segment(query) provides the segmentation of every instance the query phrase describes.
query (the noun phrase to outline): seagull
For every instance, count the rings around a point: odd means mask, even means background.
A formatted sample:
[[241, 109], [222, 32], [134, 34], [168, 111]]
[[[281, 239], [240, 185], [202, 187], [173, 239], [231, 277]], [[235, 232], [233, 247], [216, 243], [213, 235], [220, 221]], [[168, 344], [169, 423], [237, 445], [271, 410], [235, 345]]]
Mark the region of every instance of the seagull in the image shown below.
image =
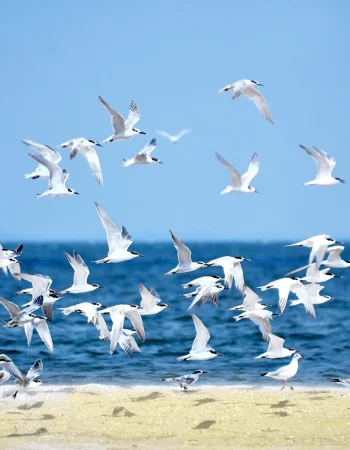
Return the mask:
[[206, 371], [198, 370], [197, 370], [192, 373], [173, 378], [162, 378], [161, 381], [166, 382], [175, 383], [177, 384], [186, 391], [188, 390], [187, 386], [196, 383], [199, 379], [202, 374], [207, 373]]
[[37, 194], [37, 197], [42, 197], [46, 196], [53, 197], [64, 197], [69, 196], [75, 194], [80, 195], [74, 190], [66, 187], [66, 182], [69, 178], [69, 174], [66, 170], [61, 168], [57, 164], [45, 159], [43, 156], [39, 155], [28, 154], [33, 158], [41, 164], [47, 168], [50, 173], [49, 182], [49, 189], [41, 194]]
[[232, 99], [235, 100], [242, 95], [248, 97], [248, 99], [252, 101], [259, 110], [264, 118], [274, 125], [274, 122], [266, 101], [262, 94], [254, 87], [257, 86], [265, 86], [260, 83], [254, 80], [242, 79], [244, 80], [239, 80], [231, 84], [226, 86], [218, 91], [220, 93], [229, 91], [233, 91], [232, 94]]
[[137, 257], [143, 257], [140, 253], [133, 251], [128, 251], [128, 249], [133, 242], [131, 237], [127, 231], [125, 227], [123, 227], [119, 230], [118, 226], [113, 222], [107, 214], [100, 206], [96, 201], [95, 205], [101, 221], [106, 233], [109, 250], [107, 257], [93, 262], [98, 264], [105, 263], [116, 263], [125, 261], [133, 259]]
[[225, 285], [230, 288], [232, 287], [233, 279], [235, 280], [235, 284], [239, 291], [243, 292], [244, 288], [244, 276], [243, 271], [241, 266], [241, 262], [246, 261], [252, 261], [248, 259], [240, 256], [231, 257], [233, 256], [226, 256], [217, 258], [206, 263], [206, 266], [211, 266], [222, 267], [224, 271], [225, 279]]
[[133, 100], [130, 104], [128, 118], [125, 120], [122, 115], [115, 110], [100, 96], [98, 97], [103, 106], [106, 108], [112, 119], [112, 126], [114, 133], [113, 135], [101, 142], [106, 144], [115, 140], [123, 140], [132, 138], [139, 134], [147, 134], [134, 127], [140, 119], [140, 114], [138, 106]]
[[54, 348], [49, 328], [46, 319], [40, 318], [33, 318], [32, 320], [24, 324], [24, 330], [26, 335], [28, 346], [32, 345], [31, 344], [33, 333], [33, 331], [35, 328], [39, 336], [51, 354], [54, 354]]
[[22, 310], [16, 304], [5, 299], [0, 296], [0, 302], [7, 310], [10, 314], [11, 318], [5, 321], [4, 328], [13, 328], [19, 326], [24, 326], [25, 323], [30, 322], [35, 318], [47, 319], [46, 318], [38, 316], [32, 313], [42, 306], [43, 300], [43, 296], [40, 296], [31, 303], [31, 305]]
[[[39, 152], [45, 159], [55, 164], [58, 164], [62, 158], [60, 154], [54, 148], [29, 140], [22, 139], [23, 143], [29, 146], [34, 150]], [[25, 175], [26, 179], [32, 178], [30, 179], [45, 178], [50, 178], [50, 170], [46, 166], [39, 162], [39, 164], [34, 172]]]
[[217, 307], [219, 303], [219, 295], [221, 291], [225, 289], [225, 287], [219, 283], [217, 284], [205, 285], [196, 289], [196, 291], [186, 294], [184, 294], [184, 297], [187, 298], [195, 297], [188, 309], [189, 310], [195, 307], [199, 307], [208, 301], [211, 301]]
[[285, 340], [282, 338], [271, 333], [267, 333], [269, 344], [268, 348], [266, 352], [254, 358], [257, 359], [265, 358], [272, 359], [276, 359], [288, 357], [292, 356], [297, 350], [293, 348], [284, 348], [284, 344]]
[[219, 276], [202, 276], [204, 277], [200, 277], [182, 285], [183, 288], [195, 287], [196, 286], [202, 287], [206, 285], [209, 285], [214, 284], [223, 279]]
[[[317, 269], [322, 262], [328, 247], [333, 244], [340, 244], [342, 243], [335, 240], [326, 234], [321, 234], [323, 235], [318, 235], [296, 243], [286, 245], [286, 247], [297, 246], [307, 247], [312, 249], [310, 255], [309, 260], [309, 264], [313, 263], [313, 262], [316, 257]], [[290, 274], [294, 273], [294, 271], [289, 273]], [[298, 271], [302, 269], [297, 269]]]
[[279, 302], [278, 306], [281, 314], [284, 312], [290, 292], [293, 292], [303, 303], [306, 309], [306, 311], [314, 317], [316, 316], [315, 310], [310, 300], [306, 289], [299, 278], [291, 277], [293, 278], [282, 278], [272, 282], [264, 286], [258, 287], [263, 291], [271, 289], [278, 289], [279, 295]]
[[325, 260], [321, 262], [320, 266], [326, 266], [332, 268], [346, 268], [350, 267], [350, 261], [346, 260], [342, 260], [340, 256], [341, 254], [344, 250], [344, 246], [339, 245], [331, 247], [328, 247], [326, 251], [327, 252], [329, 253], [328, 259]]
[[60, 308], [64, 316], [68, 316], [72, 313], [78, 313], [83, 315], [88, 318], [88, 323], [92, 323], [100, 332], [99, 338], [105, 340], [110, 340], [110, 334], [108, 328], [104, 319], [102, 315], [101, 316], [101, 311], [97, 311], [100, 307], [104, 308], [106, 307], [99, 303], [92, 303], [84, 302], [65, 308]]
[[288, 383], [286, 381], [295, 376], [298, 370], [298, 360], [304, 358], [303, 356], [298, 353], [297, 353], [293, 355], [291, 362], [287, 365], [282, 367], [275, 371], [262, 373], [261, 376], [265, 376], [273, 378], [278, 380], [282, 380], [283, 382], [281, 390], [283, 390], [285, 386], [285, 384], [289, 384], [291, 389], [294, 389], [293, 386]]
[[237, 322], [245, 318], [249, 319], [255, 323], [259, 328], [261, 332], [264, 340], [269, 340], [268, 335], [272, 333], [270, 321], [274, 315], [279, 315], [269, 311], [259, 309], [261, 310], [256, 310], [246, 311], [237, 316], [234, 317], [235, 321]]
[[340, 183], [345, 183], [345, 181], [339, 178], [332, 177], [332, 171], [335, 167], [336, 163], [333, 157], [324, 151], [316, 147], [310, 148], [300, 145], [300, 147], [304, 150], [316, 161], [317, 165], [317, 170], [316, 179], [308, 182], [304, 183], [304, 185], [310, 185], [329, 186], [334, 185]]
[[306, 275], [300, 279], [309, 283], [322, 283], [328, 281], [333, 278], [342, 278], [342, 276], [336, 275], [332, 273], [329, 273], [330, 269], [330, 268], [323, 269], [319, 271], [317, 268], [316, 263], [310, 264], [307, 270]]
[[[6, 374], [9, 374], [18, 379], [24, 381], [24, 378], [21, 372], [13, 362], [11, 358], [4, 354], [0, 354], [0, 370], [2, 370], [6, 373], [3, 376], [8, 379], [9, 379], [8, 375]], [[6, 381], [5, 379], [1, 382]]]
[[[319, 292], [324, 289], [324, 286], [319, 285], [321, 284], [316, 284], [312, 283], [312, 284], [305, 285], [305, 287], [308, 293], [308, 297], [309, 299], [312, 303], [314, 305], [322, 304], [332, 299], [333, 298], [327, 295], [323, 296], [319, 295]], [[300, 304], [304, 304], [303, 300], [297, 299], [299, 300], [291, 300], [290, 302], [290, 306], [294, 306]]]
[[232, 180], [232, 185], [228, 185], [225, 189], [221, 191], [221, 195], [234, 192], [239, 193], [259, 193], [254, 187], [248, 185], [259, 172], [259, 166], [260, 162], [257, 153], [254, 154], [248, 167], [248, 170], [242, 175], [226, 160], [220, 155], [216, 152], [217, 159], [224, 165], [228, 168], [231, 174]]
[[118, 343], [124, 352], [131, 358], [133, 357], [133, 353], [134, 351], [138, 352], [142, 352], [141, 351], [133, 335], [137, 332], [134, 330], [123, 329], [119, 338]]
[[[24, 379], [22, 380], [16, 380], [15, 384], [19, 386], [20, 386], [21, 391], [23, 389], [29, 389], [34, 388], [42, 384], [44, 382], [41, 380], [36, 379], [40, 376], [43, 369], [43, 363], [41, 360], [37, 360], [34, 364], [29, 370], [25, 376], [24, 374]], [[17, 389], [13, 397], [15, 399], [19, 391]]]
[[210, 339], [210, 335], [208, 330], [200, 319], [195, 314], [191, 313], [194, 324], [196, 331], [196, 336], [193, 343], [190, 353], [184, 356], [180, 357], [176, 359], [177, 361], [208, 360], [215, 358], [217, 356], [223, 356], [207, 344]]
[[98, 284], [88, 284], [87, 281], [90, 271], [86, 264], [80, 255], [74, 250], [72, 256], [66, 252], [64, 252], [66, 256], [69, 263], [74, 271], [73, 285], [69, 288], [58, 292], [58, 294], [76, 294], [85, 293], [93, 291], [102, 287]]
[[92, 140], [88, 140], [84, 138], [76, 138], [59, 145], [63, 148], [70, 147], [72, 150], [70, 154], [70, 159], [73, 159], [79, 154], [83, 155], [86, 158], [89, 165], [97, 182], [101, 185], [103, 184], [103, 178], [102, 171], [98, 155], [94, 147], [95, 145], [102, 147], [102, 145], [97, 142]]
[[335, 378], [329, 380], [332, 382], [337, 383], [348, 386], [350, 385], [350, 377], [346, 378]]
[[171, 135], [165, 131], [161, 130], [157, 130], [157, 133], [162, 136], [166, 138], [172, 143], [174, 144], [178, 142], [181, 138], [187, 134], [191, 133], [193, 131], [190, 129], [184, 129], [181, 131], [176, 135]]
[[134, 157], [130, 159], [123, 159], [123, 165], [124, 167], [128, 167], [134, 165], [142, 165], [160, 163], [158, 164], [163, 164], [159, 159], [151, 157], [151, 153], [155, 150], [157, 144], [156, 139], [152, 139], [149, 144], [148, 144]]
[[264, 303], [262, 303], [262, 299], [251, 289], [246, 285], [244, 285], [244, 300], [242, 304], [229, 309], [230, 310], [238, 310], [247, 311], [260, 310], [265, 309], [268, 305]]
[[191, 255], [191, 250], [181, 241], [173, 234], [171, 230], [169, 230], [175, 247], [177, 251], [178, 261], [178, 265], [173, 269], [165, 274], [165, 276], [172, 275], [176, 273], [182, 273], [191, 272], [206, 266], [206, 263], [200, 261], [196, 262], [192, 262]]
[[119, 304], [102, 310], [99, 313], [104, 314], [109, 313], [113, 323], [113, 325], [110, 337], [110, 354], [113, 354], [120, 339], [122, 333], [125, 317], [127, 317], [131, 322], [135, 330], [139, 336], [142, 341], [145, 342], [145, 332], [143, 322], [141, 317], [138, 311], [139, 307], [138, 305]]
[[32, 301], [23, 305], [24, 306], [30, 306], [34, 300], [40, 296], [43, 296], [42, 310], [49, 321], [51, 321], [53, 316], [53, 304], [63, 297], [61, 297], [54, 291], [54, 293], [50, 293], [50, 287], [52, 283], [52, 279], [48, 276], [40, 274], [33, 275], [24, 273], [20, 273], [16, 274], [17, 280], [23, 280], [27, 281], [32, 284], [32, 288], [31, 293], [32, 297]]
[[152, 287], [150, 291], [142, 284], [140, 284], [140, 290], [141, 300], [140, 307], [138, 310], [138, 312], [141, 316], [158, 314], [166, 308], [170, 306], [165, 303], [162, 303], [157, 291]]

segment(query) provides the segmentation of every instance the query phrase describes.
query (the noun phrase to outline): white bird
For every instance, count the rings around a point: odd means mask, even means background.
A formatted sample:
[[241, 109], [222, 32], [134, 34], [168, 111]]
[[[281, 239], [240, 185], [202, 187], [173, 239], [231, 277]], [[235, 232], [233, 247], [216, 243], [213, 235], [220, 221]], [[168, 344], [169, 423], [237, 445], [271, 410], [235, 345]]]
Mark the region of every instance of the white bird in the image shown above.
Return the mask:
[[33, 318], [33, 320], [24, 324], [24, 330], [26, 335], [28, 346], [32, 345], [31, 344], [33, 334], [33, 330], [36, 329], [37, 332], [42, 341], [46, 346], [50, 353], [53, 354], [54, 352], [54, 348], [52, 339], [48, 325], [46, 319], [38, 318]]
[[200, 319], [195, 314], [191, 313], [194, 324], [196, 331], [196, 336], [193, 343], [190, 353], [184, 356], [177, 358], [177, 361], [208, 360], [215, 358], [217, 356], [223, 356], [207, 344], [210, 339], [210, 335], [208, 330]]
[[119, 338], [118, 343], [124, 352], [131, 358], [133, 357], [133, 352], [141, 352], [141, 351], [133, 335], [137, 332], [134, 330], [123, 329]]
[[4, 383], [10, 379], [11, 378], [11, 374], [5, 370], [0, 370], [0, 385]]
[[204, 276], [195, 279], [189, 282], [182, 285], [183, 288], [186, 288], [198, 286], [201, 287], [207, 285], [212, 285], [223, 279], [219, 276]]
[[260, 162], [257, 153], [253, 155], [247, 171], [242, 175], [226, 160], [220, 155], [216, 152], [217, 159], [224, 165], [228, 168], [231, 174], [232, 180], [232, 185], [228, 185], [225, 189], [221, 191], [221, 195], [228, 193], [258, 193], [255, 187], [249, 186], [250, 183], [253, 179], [259, 172], [259, 166]]
[[212, 260], [207, 263], [206, 262], [206, 266], [211, 266], [222, 267], [224, 271], [225, 279], [225, 285], [230, 288], [232, 287], [233, 279], [238, 290], [243, 292], [244, 288], [244, 276], [243, 271], [241, 266], [241, 262], [246, 261], [252, 261], [248, 259], [240, 256], [231, 257], [233, 256], [224, 256]]
[[260, 83], [254, 80], [244, 79], [243, 80], [239, 80], [231, 84], [226, 86], [218, 91], [220, 93], [230, 91], [232, 91], [232, 99], [235, 100], [242, 95], [246, 97], [254, 103], [261, 113], [263, 117], [271, 123], [274, 124], [274, 122], [266, 101], [262, 94], [254, 87], [257, 86], [265, 86]]
[[230, 310], [235, 310], [250, 311], [262, 309], [265, 309], [268, 305], [262, 303], [262, 299], [251, 289], [246, 285], [244, 285], [244, 299], [242, 304], [229, 309]]
[[161, 130], [157, 130], [157, 133], [162, 136], [166, 138], [172, 143], [174, 144], [178, 142], [181, 138], [187, 134], [191, 133], [193, 131], [190, 129], [184, 129], [181, 131], [176, 135], [171, 135], [165, 131]]
[[235, 321], [237, 322], [243, 319], [249, 319], [256, 324], [259, 328], [261, 333], [262, 333], [263, 339], [268, 340], [268, 334], [271, 334], [272, 332], [270, 321], [275, 314], [270, 311], [258, 309], [260, 310], [256, 310], [246, 311], [237, 316], [234, 317]]
[[42, 197], [46, 196], [53, 197], [63, 197], [70, 196], [74, 194], [80, 195], [75, 190], [66, 187], [66, 182], [69, 177], [69, 173], [64, 169], [63, 169], [53, 162], [46, 160], [42, 155], [38, 155], [28, 154], [33, 158], [41, 164], [47, 168], [50, 173], [49, 182], [49, 189], [41, 194], [37, 194], [37, 197]]
[[326, 266], [332, 268], [346, 268], [350, 267], [350, 261], [341, 259], [340, 255], [344, 250], [344, 246], [339, 245], [331, 247], [328, 247], [326, 251], [327, 252], [329, 253], [328, 259], [322, 261], [320, 265]]
[[43, 296], [40, 296], [31, 303], [32, 304], [21, 311], [18, 305], [5, 299], [0, 296], [0, 302], [7, 310], [11, 317], [10, 319], [3, 321], [5, 322], [4, 327], [7, 328], [13, 328], [19, 326], [24, 326], [26, 322], [31, 322], [34, 318], [38, 318], [45, 319], [44, 317], [38, 316], [33, 313], [42, 306], [43, 300]]
[[142, 284], [140, 284], [140, 290], [141, 300], [140, 307], [138, 310], [138, 312], [141, 316], [158, 314], [170, 305], [162, 303], [158, 293], [154, 288], [151, 288], [150, 291]]
[[221, 291], [225, 289], [225, 287], [219, 283], [215, 284], [205, 285], [197, 288], [196, 291], [186, 294], [184, 294], [184, 297], [187, 298], [195, 297], [188, 309], [189, 310], [195, 307], [199, 307], [208, 301], [211, 301], [215, 306], [219, 306], [219, 295]]
[[188, 390], [187, 386], [191, 385], [196, 383], [202, 374], [207, 373], [206, 371], [198, 370], [197, 370], [193, 372], [193, 373], [171, 378], [162, 378], [161, 381], [166, 382], [174, 383], [177, 384], [186, 391]]
[[308, 293], [305, 287], [302, 283], [299, 278], [291, 277], [293, 278], [282, 278], [272, 282], [264, 286], [258, 287], [263, 291], [271, 289], [278, 289], [279, 295], [279, 302], [278, 304], [281, 315], [284, 312], [290, 292], [293, 292], [303, 303], [305, 307], [306, 311], [314, 317], [316, 316], [315, 310], [309, 298]]
[[123, 116], [115, 110], [100, 96], [98, 97], [103, 106], [106, 108], [112, 119], [112, 126], [114, 133], [113, 135], [101, 142], [106, 144], [115, 140], [123, 140], [132, 138], [139, 134], [147, 134], [134, 127], [141, 117], [138, 106], [133, 100], [131, 103], [129, 109], [129, 113], [126, 121]]
[[39, 386], [43, 383], [43, 382], [44, 381], [36, 379], [40, 376], [43, 369], [43, 363], [41, 360], [37, 360], [34, 364], [29, 370], [26, 375], [22, 374], [24, 375], [24, 379], [22, 380], [16, 380], [15, 384], [19, 387], [14, 394], [13, 397], [15, 399], [19, 391], [19, 390], [23, 390], [35, 388]]
[[125, 317], [127, 317], [131, 322], [135, 330], [139, 336], [142, 341], [145, 342], [145, 332], [143, 322], [141, 317], [138, 311], [139, 307], [138, 305], [119, 304], [102, 310], [99, 313], [104, 314], [109, 313], [112, 320], [113, 324], [110, 336], [110, 354], [113, 354], [120, 339], [122, 333]]
[[165, 276], [172, 275], [176, 273], [182, 273], [191, 272], [206, 266], [206, 263], [201, 261], [196, 262], [192, 262], [191, 255], [191, 250], [181, 241], [173, 234], [171, 230], [169, 230], [175, 247], [177, 251], [178, 261], [178, 265], [173, 269], [165, 274]]
[[[29, 146], [34, 150], [39, 152], [45, 159], [55, 164], [58, 164], [62, 158], [59, 152], [57, 152], [54, 148], [29, 140], [22, 139], [23, 143]], [[45, 178], [50, 178], [50, 171], [46, 166], [39, 162], [39, 164], [34, 172], [25, 175], [26, 179], [32, 178], [30, 179]]]
[[84, 138], [76, 138], [61, 144], [60, 143], [60, 147], [65, 148], [70, 147], [72, 150], [70, 154], [70, 159], [73, 159], [79, 154], [83, 155], [86, 159], [92, 171], [94, 176], [99, 184], [102, 185], [103, 183], [103, 178], [102, 171], [99, 158], [94, 146], [98, 146], [102, 147], [102, 145], [97, 142], [92, 140], [88, 140]]
[[325, 269], [319, 270], [317, 268], [316, 263], [314, 263], [309, 265], [308, 270], [307, 268], [306, 276], [302, 277], [301, 280], [310, 283], [322, 283], [328, 281], [333, 278], [342, 278], [342, 276], [336, 275], [332, 273], [328, 272], [331, 270], [330, 269], [329, 267]]
[[[296, 243], [286, 245], [286, 247], [297, 246], [307, 247], [312, 249], [309, 258], [309, 264], [313, 263], [316, 257], [317, 269], [322, 262], [328, 247], [333, 244], [340, 244], [342, 243], [335, 240], [326, 234], [321, 234], [323, 235], [318, 235]], [[301, 268], [294, 271], [287, 273], [289, 275], [303, 269]], [[302, 268], [306, 268], [306, 266]]]
[[66, 289], [58, 292], [58, 294], [76, 294], [85, 293], [93, 291], [102, 287], [98, 284], [90, 284], [87, 282], [90, 271], [88, 267], [80, 255], [74, 250], [72, 256], [66, 252], [64, 252], [66, 256], [69, 263], [74, 271], [73, 285]]
[[100, 332], [99, 338], [105, 340], [110, 340], [110, 334], [106, 323], [100, 311], [97, 310], [100, 308], [104, 308], [106, 307], [99, 303], [92, 303], [84, 302], [65, 308], [60, 308], [64, 316], [68, 316], [72, 313], [78, 313], [83, 315], [88, 318], [88, 323], [92, 323]]
[[317, 165], [317, 170], [316, 179], [308, 182], [304, 183], [304, 185], [310, 185], [329, 186], [334, 185], [340, 183], [345, 183], [345, 181], [339, 178], [334, 178], [332, 175], [332, 171], [335, 167], [336, 163], [333, 157], [324, 151], [316, 147], [310, 148], [300, 145], [300, 147], [304, 150], [316, 161]]
[[20, 256], [23, 251], [23, 245], [19, 245], [18, 249], [13, 250], [3, 249], [2, 245], [0, 243], [0, 267], [3, 271], [6, 276], [8, 274], [7, 270], [10, 270], [11, 274], [16, 278], [14, 274], [20, 271], [20, 266], [18, 261], [15, 257]]
[[[11, 358], [4, 354], [0, 354], [0, 369], [18, 379], [24, 381], [24, 378], [21, 372], [18, 368], [13, 362]], [[6, 380], [10, 378], [8, 376], [6, 373], [2, 376], [6, 378]]]
[[128, 167], [134, 165], [140, 165], [153, 164], [158, 163], [163, 164], [159, 159], [151, 157], [151, 153], [155, 150], [157, 144], [156, 139], [152, 139], [149, 144], [146, 145], [135, 157], [128, 159], [123, 159], [123, 165], [124, 167]]
[[254, 358], [257, 359], [265, 358], [272, 359], [276, 359], [288, 357], [292, 356], [297, 350], [293, 348], [284, 348], [285, 339], [271, 333], [267, 333], [269, 343], [267, 351]]
[[[322, 304], [332, 299], [332, 297], [327, 295], [323, 296], [319, 295], [320, 291], [324, 289], [324, 288], [325, 287], [318, 284], [311, 283], [313, 284], [304, 285], [308, 293], [308, 297], [309, 299], [312, 303], [314, 305]], [[298, 299], [299, 300], [291, 300], [290, 302], [290, 306], [294, 306], [305, 303], [302, 300]]]
[[296, 353], [292, 358], [291, 362], [287, 365], [280, 368], [275, 371], [262, 373], [261, 376], [265, 376], [273, 378], [278, 380], [282, 380], [283, 384], [281, 390], [283, 390], [286, 384], [289, 384], [291, 389], [294, 389], [293, 386], [288, 383], [286, 381], [295, 376], [298, 370], [298, 360], [304, 357], [298, 353]]
[[348, 378], [336, 378], [330, 379], [331, 382], [338, 383], [343, 385], [350, 386], [350, 377], [346, 377]]
[[128, 251], [128, 249], [133, 242], [131, 237], [124, 226], [119, 230], [118, 226], [112, 221], [105, 211], [101, 208], [97, 202], [94, 202], [101, 221], [106, 233], [108, 245], [109, 249], [108, 256], [102, 259], [93, 261], [98, 264], [103, 263], [116, 263], [125, 261], [133, 259], [137, 257], [143, 257], [140, 253], [133, 251]]

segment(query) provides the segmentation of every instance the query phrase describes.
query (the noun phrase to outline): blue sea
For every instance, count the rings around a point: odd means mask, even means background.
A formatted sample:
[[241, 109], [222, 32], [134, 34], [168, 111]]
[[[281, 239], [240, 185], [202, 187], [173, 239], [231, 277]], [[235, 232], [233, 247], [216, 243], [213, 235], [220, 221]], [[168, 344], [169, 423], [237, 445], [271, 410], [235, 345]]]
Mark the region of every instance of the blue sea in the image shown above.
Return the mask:
[[[47, 384], [83, 384], [88, 383], [122, 385], [156, 385], [162, 376], [189, 373], [199, 368], [209, 372], [203, 379], [204, 384], [272, 386], [280, 382], [260, 377], [260, 373], [273, 370], [290, 360], [254, 360], [255, 356], [267, 350], [267, 344], [262, 339], [258, 327], [248, 319], [236, 323], [233, 319], [234, 312], [227, 310], [243, 301], [236, 288], [223, 291], [218, 308], [209, 302], [196, 311], [211, 333], [210, 345], [224, 355], [205, 362], [176, 362], [175, 358], [189, 352], [196, 332], [187, 309], [191, 300], [181, 297], [186, 291], [180, 285], [200, 276], [221, 274], [221, 268], [205, 268], [195, 272], [164, 277], [164, 273], [177, 266], [176, 251], [171, 243], [134, 243], [133, 249], [142, 253], [145, 257], [122, 263], [98, 265], [89, 262], [107, 255], [106, 243], [70, 243], [56, 244], [24, 244], [24, 252], [20, 259], [23, 272], [48, 274], [53, 280], [52, 289], [61, 290], [72, 285], [73, 272], [62, 251], [72, 252], [75, 248], [91, 268], [89, 282], [101, 284], [104, 288], [88, 294], [67, 295], [55, 305], [53, 321], [49, 325], [56, 353], [51, 356], [35, 331], [31, 347], [27, 345], [23, 327], [10, 329], [0, 328], [0, 353], [8, 354], [23, 371], [37, 359], [42, 359], [44, 363], [42, 378]], [[330, 385], [328, 377], [349, 375], [350, 325], [349, 303], [350, 271], [336, 270], [344, 278], [329, 280], [322, 292], [336, 298], [325, 304], [316, 306], [317, 315], [316, 319], [306, 314], [304, 306], [287, 307], [282, 316], [276, 316], [272, 322], [273, 332], [287, 340], [285, 346], [298, 349], [304, 356], [294, 383], [315, 386]], [[82, 302], [99, 302], [108, 306], [123, 303], [140, 303], [139, 288], [140, 282], [149, 288], [153, 286], [160, 294], [162, 301], [173, 306], [156, 315], [144, 317], [146, 343], [138, 342], [143, 353], [136, 353], [131, 360], [119, 347], [114, 355], [109, 355], [109, 343], [98, 340], [98, 331], [82, 316], [76, 313], [64, 318], [59, 308]], [[192, 250], [193, 259], [206, 261], [225, 255], [239, 255], [253, 260], [243, 264], [246, 284], [253, 289], [283, 276], [287, 272], [308, 263], [308, 248], [285, 248], [283, 243], [187, 243]], [[21, 305], [30, 299], [26, 296], [15, 296], [16, 291], [29, 287], [28, 283], [1, 275], [1, 296]], [[265, 301], [273, 305], [270, 309], [277, 313], [278, 294], [275, 289], [262, 293]], [[0, 321], [8, 318], [8, 312], [0, 304]], [[14, 248], [20, 243], [5, 243], [8, 248]], [[131, 328], [130, 321], [124, 323]]]

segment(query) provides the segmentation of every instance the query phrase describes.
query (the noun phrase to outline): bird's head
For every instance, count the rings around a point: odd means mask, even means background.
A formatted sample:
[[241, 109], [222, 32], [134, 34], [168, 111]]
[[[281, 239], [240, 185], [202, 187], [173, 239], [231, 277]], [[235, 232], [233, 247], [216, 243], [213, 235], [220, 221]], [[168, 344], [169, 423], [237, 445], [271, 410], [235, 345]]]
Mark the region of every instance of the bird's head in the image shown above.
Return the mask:
[[104, 287], [98, 284], [93, 284], [91, 285], [97, 289], [99, 288], [103, 288]]
[[302, 354], [297, 353], [295, 355], [294, 353], [293, 359], [297, 360], [302, 359], [304, 359], [304, 356], [300, 355]]
[[108, 308], [100, 303], [90, 303], [93, 305], [97, 307], [98, 308]]
[[258, 86], [265, 86], [262, 84], [257, 81], [253, 80], [251, 80], [252, 83]]
[[209, 350], [210, 353], [218, 356], [222, 356], [224, 355], [220, 353], [213, 349]]
[[146, 133], [140, 130], [141, 129], [133, 128], [132, 131], [134, 131], [136, 133], [140, 134], [144, 134], [145, 136]]
[[137, 252], [133, 251], [129, 252], [134, 255], [136, 256], [134, 257], [143, 257], [145, 256]]
[[197, 370], [192, 373], [194, 374], [199, 374], [208, 373], [208, 372], [200, 370]]
[[336, 180], [343, 184], [347, 183], [346, 182], [345, 180], [339, 178], [335, 178]]
[[160, 159], [154, 158], [153, 157], [151, 158], [154, 163], [157, 163], [162, 164], [164, 163], [159, 160]]
[[90, 140], [89, 138], [88, 142], [94, 145], [102, 147], [102, 145], [97, 142], [98, 141]]
[[73, 194], [79, 195], [79, 193], [72, 189], [68, 188], [68, 192], [69, 192]]

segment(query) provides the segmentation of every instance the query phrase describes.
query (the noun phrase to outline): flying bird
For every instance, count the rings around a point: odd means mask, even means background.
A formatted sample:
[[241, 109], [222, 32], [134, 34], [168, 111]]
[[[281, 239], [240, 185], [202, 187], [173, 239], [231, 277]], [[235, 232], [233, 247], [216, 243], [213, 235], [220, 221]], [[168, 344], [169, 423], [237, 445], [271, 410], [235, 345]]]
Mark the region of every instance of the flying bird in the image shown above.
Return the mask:
[[269, 342], [268, 348], [266, 352], [254, 358], [257, 359], [265, 358], [272, 359], [276, 359], [288, 357], [292, 356], [297, 350], [293, 348], [284, 348], [285, 340], [282, 338], [271, 333], [267, 333], [268, 342]]
[[[22, 142], [41, 154], [45, 159], [55, 164], [58, 164], [62, 158], [59, 152], [57, 152], [54, 148], [29, 140], [22, 139]], [[34, 172], [25, 175], [26, 180], [27, 179], [50, 178], [50, 170], [46, 166], [39, 162], [37, 167]]]
[[43, 369], [43, 363], [41, 360], [37, 360], [29, 370], [26, 375], [23, 376], [23, 380], [19, 379], [16, 380], [15, 384], [19, 387], [14, 394], [13, 397], [15, 399], [19, 391], [19, 390], [23, 390], [35, 388], [39, 386], [43, 383], [43, 382], [44, 381], [36, 379], [40, 376]]
[[137, 311], [141, 316], [158, 314], [170, 305], [162, 303], [159, 295], [156, 290], [152, 287], [149, 291], [143, 284], [140, 284], [140, 289], [141, 301], [139, 309]]
[[345, 183], [345, 181], [339, 178], [334, 178], [332, 175], [332, 171], [335, 167], [336, 163], [333, 157], [324, 151], [320, 149], [315, 147], [311, 148], [300, 145], [300, 147], [304, 150], [316, 161], [317, 165], [317, 170], [316, 179], [305, 183], [304, 185], [310, 185], [329, 186], [334, 185], [340, 183]]
[[224, 271], [225, 281], [225, 285], [229, 288], [231, 288], [234, 280], [236, 286], [239, 291], [243, 292], [244, 288], [244, 276], [242, 268], [241, 263], [245, 261], [252, 261], [248, 259], [240, 256], [231, 257], [233, 256], [224, 256], [212, 260], [207, 263], [206, 262], [206, 266], [211, 266], [222, 267]]
[[178, 261], [178, 265], [173, 269], [165, 274], [165, 276], [172, 275], [176, 273], [182, 273], [191, 272], [206, 266], [206, 263], [201, 261], [196, 262], [192, 262], [191, 254], [191, 250], [177, 237], [173, 234], [171, 230], [169, 230], [175, 247], [177, 251]]
[[93, 291], [102, 287], [98, 284], [90, 284], [87, 282], [90, 271], [88, 267], [80, 255], [74, 250], [72, 256], [66, 252], [64, 252], [66, 256], [69, 263], [74, 271], [73, 285], [66, 289], [58, 292], [58, 294], [76, 294], [85, 293]]
[[157, 144], [156, 139], [152, 139], [149, 144], [146, 145], [135, 157], [128, 159], [123, 159], [123, 165], [124, 167], [128, 167], [134, 165], [140, 165], [153, 164], [158, 163], [163, 164], [159, 159], [151, 157], [151, 153], [155, 150]]
[[232, 185], [228, 185], [225, 189], [221, 191], [221, 195], [228, 193], [258, 193], [255, 187], [250, 186], [249, 184], [258, 173], [259, 171], [259, 165], [260, 163], [258, 155], [255, 152], [248, 167], [248, 170], [242, 175], [227, 161], [220, 155], [216, 152], [217, 159], [224, 165], [228, 168], [231, 174], [232, 180]]
[[165, 131], [161, 130], [157, 130], [157, 133], [162, 136], [166, 138], [172, 143], [174, 144], [178, 142], [181, 138], [187, 134], [191, 133], [193, 131], [190, 129], [184, 129], [181, 131], [176, 135], [171, 135]]

